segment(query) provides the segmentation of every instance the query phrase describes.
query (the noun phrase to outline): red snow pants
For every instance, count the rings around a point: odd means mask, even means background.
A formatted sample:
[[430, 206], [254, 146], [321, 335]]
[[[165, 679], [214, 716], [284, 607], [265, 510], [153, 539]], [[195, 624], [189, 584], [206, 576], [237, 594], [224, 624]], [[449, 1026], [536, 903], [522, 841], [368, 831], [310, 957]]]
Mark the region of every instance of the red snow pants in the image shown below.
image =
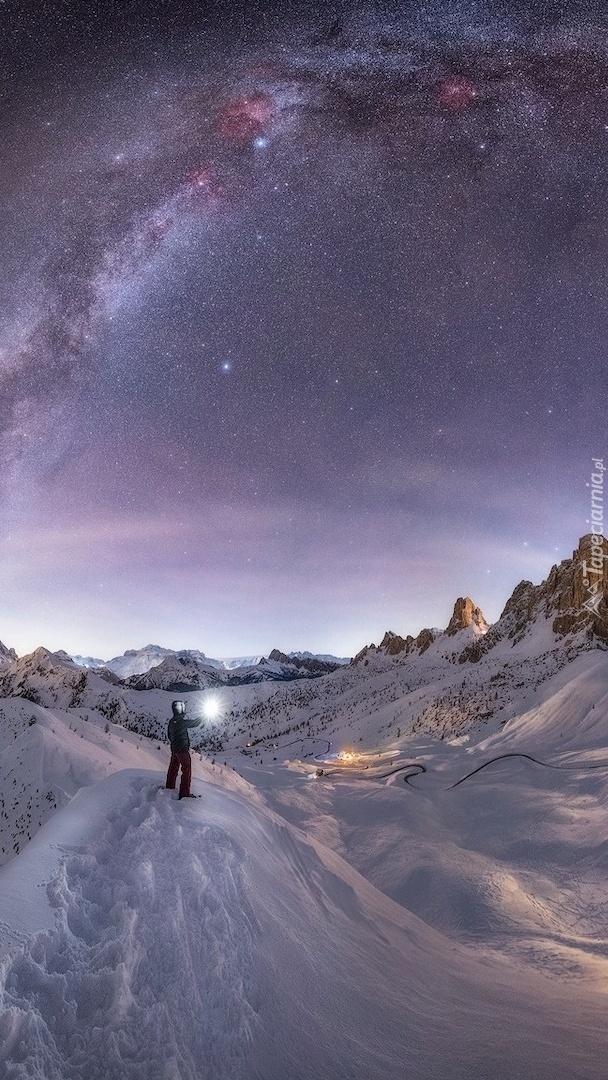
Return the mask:
[[175, 789], [176, 781], [180, 767], [181, 765], [181, 776], [179, 792], [180, 798], [190, 795], [191, 773], [191, 757], [189, 751], [177, 753], [172, 752], [166, 780], [166, 787], [170, 789]]

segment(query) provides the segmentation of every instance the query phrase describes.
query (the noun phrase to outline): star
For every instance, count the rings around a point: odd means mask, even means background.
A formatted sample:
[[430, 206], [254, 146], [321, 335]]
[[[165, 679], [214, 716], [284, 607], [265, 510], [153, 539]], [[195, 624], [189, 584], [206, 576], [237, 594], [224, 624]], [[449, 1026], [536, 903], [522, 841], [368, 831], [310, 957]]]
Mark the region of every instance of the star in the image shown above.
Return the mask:
[[[276, 645], [289, 638], [288, 607], [321, 633], [323, 625], [357, 623], [342, 651], [358, 650], [376, 619], [424, 621], [450, 588], [441, 539], [468, 544], [484, 584], [489, 549], [498, 551], [513, 579], [549, 528], [564, 551], [575, 543], [573, 462], [596, 453], [605, 379], [599, 358], [608, 332], [605, 297], [605, 199], [608, 62], [604, 15], [596, 21], [581, 3], [573, 16], [546, 15], [547, 4], [525, 4], [527, 25], [484, 4], [380, 5], [362, 0], [336, 19], [319, 5], [281, 5], [281, 17], [242, 24], [234, 12], [215, 30], [211, 8], [224, 20], [223, 5], [174, 3], [188, 18], [147, 18], [161, 2], [122, 4], [120, 59], [115, 21], [100, 14], [93, 44], [86, 4], [62, 0], [74, 18], [50, 22], [38, 5], [0, 4], [4, 10], [28, 7], [28, 36], [5, 79], [11, 86], [11, 113], [1, 180], [6, 237], [0, 275], [0, 533], [21, 514], [31, 536], [71, 520], [74, 504], [94, 535], [113, 509], [107, 540], [100, 540], [97, 565], [120, 563], [110, 535], [151, 533], [155, 567], [165, 570], [178, 550], [167, 530], [180, 491], [195, 518], [222, 493], [225, 503], [176, 575], [188, 585], [203, 573], [224, 628], [226, 655], [258, 646], [233, 641], [226, 595], [244, 598], [240, 627], [267, 625]], [[137, 559], [138, 602], [150, 594], [150, 635], [166, 636], [154, 620], [174, 603], [164, 571], [146, 579], [145, 560]], [[354, 564], [371, 567], [357, 612], [345, 609]], [[25, 612], [37, 566], [33, 563], [3, 604]], [[206, 631], [193, 612], [190, 632], [177, 608], [172, 628], [182, 644]], [[63, 584], [98, 579], [82, 544], [82, 574], [57, 569]], [[288, 563], [285, 533], [292, 528], [304, 537], [297, 562]], [[125, 590], [108, 580], [108, 611], [122, 609]], [[178, 415], [188, 436], [188, 470], [177, 469], [184, 448], [174, 421]], [[392, 537], [421, 570], [409, 581]], [[345, 530], [358, 548], [352, 563], [341, 558]], [[74, 624], [89, 607], [84, 593], [70, 610]], [[543, 465], [543, 491], [529, 469], [534, 459]], [[99, 77], [91, 81], [85, 57], [91, 47]], [[318, 595], [310, 593], [311, 566], [318, 566]], [[395, 609], [381, 606], [378, 598], [395, 592]], [[212, 415], [200, 425], [211, 387]], [[527, 515], [540, 499], [547, 513]], [[228, 566], [224, 536], [233, 536]]]

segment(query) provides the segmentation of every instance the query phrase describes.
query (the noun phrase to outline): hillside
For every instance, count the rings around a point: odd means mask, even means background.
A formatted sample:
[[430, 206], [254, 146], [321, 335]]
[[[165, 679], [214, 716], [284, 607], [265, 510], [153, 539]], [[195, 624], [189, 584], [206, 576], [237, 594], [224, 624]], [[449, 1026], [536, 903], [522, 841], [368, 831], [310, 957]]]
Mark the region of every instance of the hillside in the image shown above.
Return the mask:
[[590, 1077], [606, 1047], [603, 994], [580, 985], [549, 980], [478, 955], [435, 930], [383, 895], [343, 860], [243, 794], [198, 781], [203, 801], [182, 807], [160, 788], [158, 772], [126, 769], [82, 791], [3, 873], [0, 924], [12, 926], [13, 951], [4, 956], [0, 1050], [11, 1072], [38, 1080], [150, 1078], [250, 1078], [306, 1080], [371, 1077], [390, 1080], [408, 1063], [409, 1077], [448, 1075], [455, 1080], [478, 1076], [553, 1080], [557, 1077]]
[[65, 654], [39, 649], [28, 657], [5, 656], [0, 681], [0, 957], [0, 1051], [8, 1080], [140, 1080], [241, 1080], [380, 1080], [402, 1074], [405, 1061], [410, 1079], [598, 1080], [608, 1048], [604, 1019], [608, 966], [608, 653], [595, 608], [579, 618], [577, 583], [585, 556], [586, 541], [539, 586], [521, 583], [492, 628], [471, 598], [458, 598], [446, 630], [426, 629], [414, 638], [388, 631], [379, 646], [367, 646], [352, 664], [305, 682], [208, 685], [183, 693], [189, 714], [203, 721], [193, 733], [194, 789], [203, 799], [179, 805], [163, 785], [168, 759], [165, 732], [172, 691], [126, 685], [112, 673], [81, 669]]

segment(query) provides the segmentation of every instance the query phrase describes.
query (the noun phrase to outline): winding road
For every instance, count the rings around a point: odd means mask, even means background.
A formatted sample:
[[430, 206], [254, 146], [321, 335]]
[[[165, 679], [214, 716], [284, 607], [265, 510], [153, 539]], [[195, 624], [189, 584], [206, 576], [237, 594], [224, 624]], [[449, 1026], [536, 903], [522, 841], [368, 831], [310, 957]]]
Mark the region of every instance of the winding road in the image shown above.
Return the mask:
[[488, 760], [480, 765], [451, 785], [445, 790], [452, 790], [479, 772], [498, 761], [517, 758], [528, 760], [540, 766], [560, 771], [563, 770], [585, 770], [601, 768], [608, 768], [608, 762], [583, 764], [555, 764], [538, 759], [531, 755], [524, 752], [507, 752]]

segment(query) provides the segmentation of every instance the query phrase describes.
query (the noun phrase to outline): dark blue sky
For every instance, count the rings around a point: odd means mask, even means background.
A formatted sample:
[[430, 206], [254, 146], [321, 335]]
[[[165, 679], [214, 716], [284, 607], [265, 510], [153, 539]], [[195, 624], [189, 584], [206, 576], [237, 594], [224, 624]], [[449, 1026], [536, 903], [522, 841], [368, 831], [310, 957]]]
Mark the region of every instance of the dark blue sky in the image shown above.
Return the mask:
[[8, 3], [0, 7], [4, 127], [0, 181], [4, 257], [0, 271], [0, 495], [0, 639], [22, 652], [40, 644], [107, 656], [151, 640], [219, 655], [300, 648], [349, 654], [390, 628], [403, 633], [447, 623], [455, 596], [469, 593], [493, 621], [520, 578], [540, 579], [585, 533], [591, 458], [604, 455], [607, 316], [608, 18], [591, 5], [374, 4], [243, 6], [172, 3]]

